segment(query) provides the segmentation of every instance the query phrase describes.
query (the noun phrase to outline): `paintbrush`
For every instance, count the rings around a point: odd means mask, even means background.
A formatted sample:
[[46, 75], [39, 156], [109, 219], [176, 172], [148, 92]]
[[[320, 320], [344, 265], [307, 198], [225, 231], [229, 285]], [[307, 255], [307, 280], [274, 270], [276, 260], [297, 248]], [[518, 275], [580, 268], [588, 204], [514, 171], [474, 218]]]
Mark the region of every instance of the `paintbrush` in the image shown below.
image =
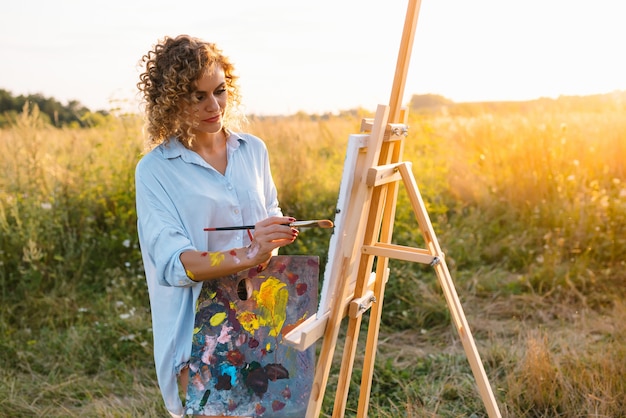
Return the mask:
[[[334, 226], [333, 222], [329, 220], [308, 220], [304, 221], [297, 221], [290, 223], [284, 225], [297, 228], [308, 227], [331, 228]], [[255, 229], [255, 225], [246, 225], [242, 226], [218, 227], [208, 228], [204, 228], [204, 231], [216, 231], [239, 230], [246, 230]]]

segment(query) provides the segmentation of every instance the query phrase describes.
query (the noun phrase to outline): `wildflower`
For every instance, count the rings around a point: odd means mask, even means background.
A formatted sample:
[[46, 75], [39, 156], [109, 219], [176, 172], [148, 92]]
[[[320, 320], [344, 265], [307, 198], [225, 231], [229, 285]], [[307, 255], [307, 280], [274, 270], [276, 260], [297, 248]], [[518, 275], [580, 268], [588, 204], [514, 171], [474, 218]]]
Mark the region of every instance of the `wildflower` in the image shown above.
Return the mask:
[[135, 339], [135, 334], [129, 334], [127, 335], [121, 336], [119, 339], [119, 341], [131, 341]]

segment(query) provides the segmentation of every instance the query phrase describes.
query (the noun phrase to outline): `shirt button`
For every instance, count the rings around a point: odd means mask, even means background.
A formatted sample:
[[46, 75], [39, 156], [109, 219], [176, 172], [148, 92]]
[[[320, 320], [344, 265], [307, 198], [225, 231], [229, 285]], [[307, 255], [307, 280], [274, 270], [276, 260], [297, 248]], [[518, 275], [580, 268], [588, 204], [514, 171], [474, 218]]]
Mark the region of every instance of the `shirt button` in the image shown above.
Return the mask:
[[235, 212], [233, 213], [238, 215], [239, 213], [239, 209], [235, 209], [234, 211]]

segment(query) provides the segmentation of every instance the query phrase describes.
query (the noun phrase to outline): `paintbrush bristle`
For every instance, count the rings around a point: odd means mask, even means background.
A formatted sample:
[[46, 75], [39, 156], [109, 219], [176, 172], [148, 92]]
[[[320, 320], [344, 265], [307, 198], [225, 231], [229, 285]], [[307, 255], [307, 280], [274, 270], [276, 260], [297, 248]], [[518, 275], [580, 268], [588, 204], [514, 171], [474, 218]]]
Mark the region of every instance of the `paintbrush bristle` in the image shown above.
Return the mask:
[[296, 228], [303, 227], [314, 227], [327, 228], [331, 228], [334, 226], [332, 221], [328, 220], [306, 220], [302, 221], [296, 221], [289, 224], [288, 225]]
[[332, 228], [334, 225], [332, 221], [328, 220], [322, 220], [318, 221], [318, 226], [321, 228]]

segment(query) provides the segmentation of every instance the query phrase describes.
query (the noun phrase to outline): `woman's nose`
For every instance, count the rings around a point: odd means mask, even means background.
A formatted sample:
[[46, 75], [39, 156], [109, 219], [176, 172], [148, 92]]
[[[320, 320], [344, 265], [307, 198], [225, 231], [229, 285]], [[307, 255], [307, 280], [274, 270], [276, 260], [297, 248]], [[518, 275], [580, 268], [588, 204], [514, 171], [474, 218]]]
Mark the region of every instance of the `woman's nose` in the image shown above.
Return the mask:
[[217, 98], [213, 95], [210, 95], [207, 99], [205, 105], [205, 109], [208, 111], [212, 111], [219, 110], [220, 108], [219, 102]]

